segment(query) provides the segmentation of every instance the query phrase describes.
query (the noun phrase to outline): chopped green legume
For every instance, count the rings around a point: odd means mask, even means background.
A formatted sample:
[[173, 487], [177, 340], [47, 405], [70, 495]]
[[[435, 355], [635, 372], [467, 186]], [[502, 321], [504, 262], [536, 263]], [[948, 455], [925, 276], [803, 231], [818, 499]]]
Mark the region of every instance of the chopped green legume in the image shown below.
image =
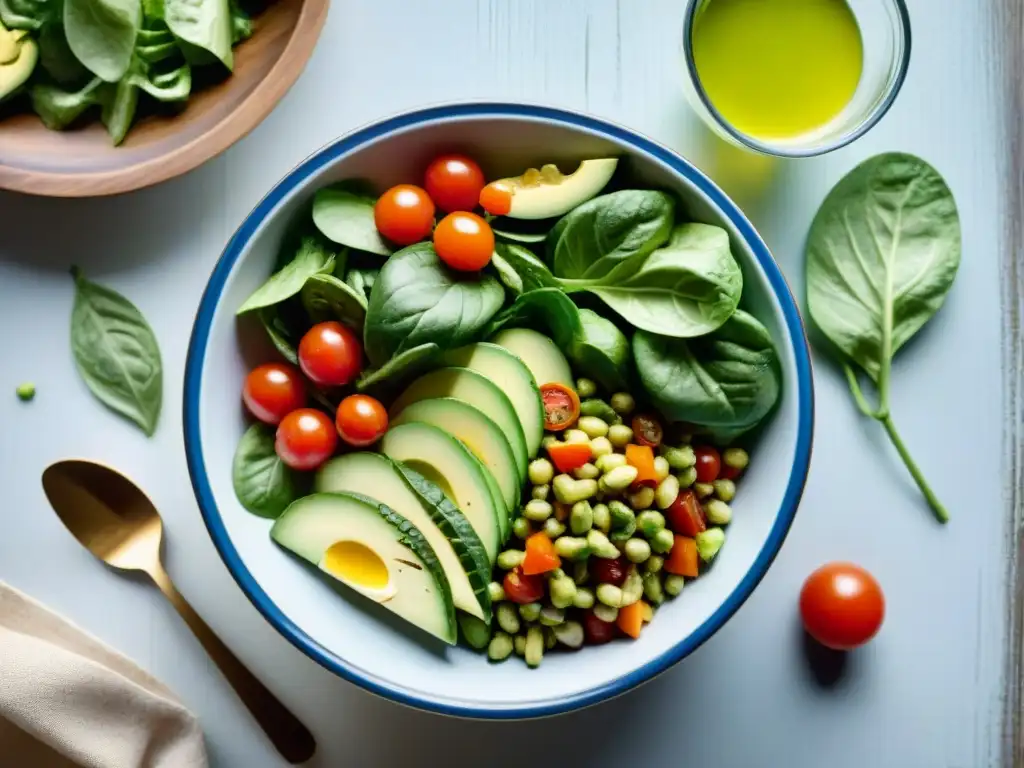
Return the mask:
[[627, 464], [613, 468], [602, 476], [602, 482], [605, 487], [611, 491], [621, 491], [626, 489], [635, 481], [638, 474], [637, 468]]
[[597, 391], [597, 385], [593, 380], [586, 378], [581, 378], [576, 381], [576, 392], [580, 399], [593, 397]]
[[644, 562], [651, 557], [651, 546], [647, 541], [637, 538], [632, 538], [624, 543], [623, 551], [628, 560], [634, 563], [639, 564]]
[[589, 555], [590, 549], [586, 539], [569, 536], [562, 536], [555, 540], [554, 544], [556, 553], [561, 557], [571, 560], [584, 559]]
[[593, 526], [606, 534], [610, 530], [611, 520], [609, 507], [605, 504], [600, 503], [593, 506]]
[[581, 501], [573, 505], [571, 511], [569, 521], [571, 530], [573, 534], [578, 536], [586, 534], [593, 525], [593, 509], [588, 501]]
[[662, 456], [666, 459], [671, 469], [677, 471], [681, 471], [695, 466], [696, 462], [696, 456], [692, 447], [688, 446], [678, 448], [662, 445], [661, 450]]
[[573, 471], [573, 476], [579, 480], [595, 479], [600, 475], [600, 471], [598, 469], [593, 463], [587, 462]]
[[612, 455], [614, 452], [614, 448], [607, 437], [596, 437], [591, 442], [591, 454], [596, 460], [603, 456]]
[[506, 600], [506, 596], [502, 584], [493, 581], [488, 584], [488, 594], [492, 603], [495, 604]]
[[491, 628], [482, 620], [474, 616], [460, 612], [458, 615], [458, 622], [464, 638], [471, 647], [477, 650], [482, 650], [487, 647], [491, 639]]
[[665, 528], [666, 521], [662, 513], [655, 510], [645, 510], [636, 517], [637, 528], [643, 536], [649, 539]]
[[513, 534], [518, 538], [522, 540], [526, 539], [531, 535], [533, 531], [529, 521], [525, 518], [519, 517], [513, 521], [512, 528]]
[[518, 609], [520, 616], [524, 621], [533, 622], [537, 620], [540, 614], [542, 607], [540, 603], [519, 604]]
[[732, 501], [735, 497], [736, 491], [736, 486], [733, 480], [727, 479], [716, 479], [712, 484], [714, 488], [715, 496], [720, 500], [727, 503]]
[[525, 552], [521, 550], [505, 550], [497, 555], [497, 566], [503, 570], [512, 570], [521, 565], [525, 557]]
[[583, 645], [584, 639], [584, 630], [582, 624], [576, 621], [571, 620], [553, 628], [553, 632], [558, 641], [569, 648], [578, 649]]
[[725, 502], [719, 499], [710, 499], [704, 503], [703, 508], [708, 522], [714, 525], [726, 525], [730, 523], [732, 518], [732, 514], [731, 507]]
[[649, 602], [655, 605], [659, 605], [664, 602], [665, 597], [660, 577], [657, 573], [647, 573], [642, 576], [645, 597]]
[[631, 567], [621, 589], [621, 598], [619, 607], [625, 607], [638, 601], [643, 596], [643, 584], [642, 577], [635, 567]]
[[724, 464], [729, 467], [741, 471], [746, 469], [749, 463], [749, 454], [744, 449], [732, 447], [725, 450], [722, 454], [722, 459]]
[[666, 594], [673, 597], [677, 596], [682, 592], [685, 582], [684, 577], [674, 574], [667, 574], [664, 580], [663, 589]]
[[581, 402], [580, 411], [581, 417], [594, 417], [599, 418], [610, 425], [621, 422], [621, 418], [605, 401], [594, 398], [586, 399]]
[[626, 497], [631, 507], [635, 510], [639, 511], [651, 507], [655, 499], [655, 489], [645, 486], [633, 491], [629, 492]]
[[522, 511], [523, 517], [534, 522], [542, 522], [550, 517], [554, 510], [550, 502], [533, 499], [526, 504]]
[[677, 478], [671, 475], [669, 475], [660, 482], [655, 491], [654, 498], [655, 505], [660, 509], [664, 510], [669, 508], [679, 495], [680, 489], [680, 484]]
[[563, 434], [563, 440], [567, 443], [582, 443], [589, 444], [590, 438], [586, 433], [578, 429], [568, 429]]
[[529, 627], [527, 634], [525, 652], [525, 659], [528, 666], [535, 668], [539, 666], [542, 660], [544, 651], [544, 638], [540, 627]]
[[623, 424], [616, 424], [610, 426], [607, 437], [614, 447], [621, 448], [631, 442], [633, 438], [633, 432], [631, 428]]
[[699, 499], [703, 500], [714, 494], [714, 486], [709, 483], [704, 483], [696, 482], [693, 487]]
[[535, 485], [549, 484], [554, 476], [554, 469], [552, 463], [548, 460], [544, 458], [538, 458], [531, 462], [528, 467], [528, 475], [531, 483]]
[[596, 589], [596, 596], [598, 601], [607, 606], [617, 608], [621, 606], [623, 593], [621, 589], [614, 585], [606, 583], [600, 583]]
[[631, 394], [624, 392], [620, 392], [612, 395], [610, 399], [610, 404], [613, 410], [617, 413], [624, 416], [629, 414], [635, 409], [635, 400]]
[[618, 616], [618, 608], [616, 607], [609, 606], [601, 602], [596, 602], [592, 610], [595, 616], [602, 621], [609, 623], [615, 622]]
[[650, 544], [653, 551], [658, 554], [666, 554], [670, 552], [674, 544], [674, 537], [671, 531], [667, 529], [663, 529], [650, 539]]
[[523, 634], [517, 634], [513, 639], [514, 652], [521, 657], [525, 655], [526, 643], [526, 636], [524, 632]]
[[557, 638], [554, 632], [555, 627], [543, 626], [541, 627], [544, 638], [545, 650], [552, 650], [557, 644]]
[[531, 490], [531, 499], [544, 501], [548, 501], [551, 492], [551, 488], [550, 484], [535, 485]]
[[512, 604], [507, 602], [503, 602], [498, 605], [495, 611], [497, 622], [501, 629], [510, 634], [515, 635], [520, 629], [520, 618]]
[[548, 583], [550, 599], [553, 605], [558, 608], [566, 608], [572, 605], [577, 589], [574, 581], [563, 574], [560, 578], [551, 578]]
[[496, 662], [504, 661], [511, 655], [514, 649], [514, 645], [512, 637], [507, 633], [499, 631], [495, 633], [487, 648], [487, 654], [490, 660]]
[[681, 488], [689, 488], [695, 484], [697, 477], [696, 467], [690, 467], [680, 471], [677, 475]]
[[27, 382], [16, 387], [16, 395], [21, 401], [26, 402], [30, 401], [35, 397], [36, 391], [35, 385]]
[[573, 563], [573, 573], [572, 577], [574, 582], [578, 587], [586, 583], [589, 577], [588, 560], [581, 560]]
[[551, 447], [559, 443], [560, 441], [558, 436], [551, 434], [546, 434], [542, 439], [541, 443], [541, 447], [546, 451], [550, 450]]
[[556, 539], [564, 534], [566, 530], [566, 526], [555, 518], [551, 517], [543, 523], [543, 533], [553, 540]]
[[544, 626], [553, 627], [565, 622], [565, 613], [562, 609], [551, 606], [546, 606], [542, 608], [539, 618], [539, 622]]
[[725, 532], [721, 528], [713, 527], [701, 532], [696, 535], [696, 547], [699, 555], [705, 563], [710, 563], [717, 555], [724, 543], [726, 537]]
[[582, 431], [587, 434], [588, 438], [593, 439], [606, 436], [610, 426], [602, 419], [595, 416], [581, 416], [578, 422], [578, 428]]
[[594, 556], [605, 559], [616, 559], [619, 555], [619, 551], [606, 535], [599, 530], [592, 528], [587, 535], [587, 541]]
[[652, 555], [644, 564], [645, 570], [650, 573], [658, 573], [664, 568], [664, 558], [659, 555]]
[[666, 459], [662, 456], [658, 456], [654, 458], [654, 469], [657, 481], [660, 483], [669, 477], [671, 469]]
[[595, 462], [596, 466], [601, 472], [606, 474], [616, 468], [623, 467], [627, 465], [626, 457], [622, 454], [609, 453], [598, 457]]
[[573, 602], [573, 606], [580, 609], [588, 609], [594, 606], [595, 596], [591, 589], [584, 587], [578, 587]]

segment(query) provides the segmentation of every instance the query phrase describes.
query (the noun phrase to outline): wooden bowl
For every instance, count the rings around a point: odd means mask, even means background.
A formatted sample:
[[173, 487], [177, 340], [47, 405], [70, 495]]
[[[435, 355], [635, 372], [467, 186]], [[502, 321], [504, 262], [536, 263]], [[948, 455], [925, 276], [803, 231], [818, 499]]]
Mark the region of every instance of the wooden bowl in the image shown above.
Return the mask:
[[197, 89], [181, 112], [171, 115], [148, 115], [134, 123], [123, 144], [115, 148], [97, 115], [81, 127], [61, 132], [48, 130], [32, 112], [15, 114], [0, 120], [0, 188], [43, 196], [64, 197], [87, 197], [109, 195], [140, 189], [184, 174], [224, 151], [260, 123], [298, 78], [311, 54], [326, 18], [329, 0], [276, 0], [254, 19], [254, 35], [236, 48], [234, 73], [219, 82]]

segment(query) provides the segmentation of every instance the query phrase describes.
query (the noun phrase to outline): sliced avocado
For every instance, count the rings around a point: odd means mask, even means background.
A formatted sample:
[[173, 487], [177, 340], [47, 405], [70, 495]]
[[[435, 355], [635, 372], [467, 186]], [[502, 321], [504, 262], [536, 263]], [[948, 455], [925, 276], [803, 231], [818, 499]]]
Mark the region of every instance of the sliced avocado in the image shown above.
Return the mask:
[[575, 172], [567, 176], [563, 175], [554, 164], [545, 165], [539, 170], [531, 168], [520, 176], [498, 180], [488, 185], [481, 194], [480, 202], [491, 215], [503, 215], [510, 218], [532, 220], [559, 217], [586, 201], [598, 195], [611, 179], [617, 167], [618, 158], [603, 158], [583, 161]]
[[524, 432], [528, 456], [532, 457], [537, 454], [543, 436], [544, 412], [539, 390], [529, 369], [520, 359], [503, 347], [487, 343], [477, 343], [446, 352], [442, 358], [445, 365], [473, 370], [485, 376], [505, 392], [513, 406]]
[[434, 370], [415, 380], [395, 401], [390, 410], [392, 417], [414, 402], [431, 398], [454, 397], [478, 409], [498, 425], [513, 451], [516, 466], [520, 479], [525, 479], [529, 455], [523, 429], [512, 403], [506, 394], [486, 376], [465, 368], [449, 367]]
[[[522, 485], [511, 448], [497, 424], [476, 408], [454, 398], [434, 398], [415, 402], [406, 407], [391, 420], [391, 426], [409, 422], [421, 422], [434, 425], [444, 430], [459, 440], [476, 456], [495, 479], [504, 506], [510, 513], [517, 508], [522, 489]], [[503, 526], [503, 538], [508, 535]]]
[[0, 102], [12, 95], [24, 85], [32, 74], [37, 64], [39, 51], [36, 41], [24, 30], [9, 30], [0, 22]]
[[436, 484], [451, 499], [473, 527], [484, 546], [491, 564], [495, 562], [501, 543], [501, 519], [508, 516], [500, 497], [495, 501], [487, 478], [489, 474], [465, 446], [446, 432], [437, 427], [419, 422], [411, 422], [390, 428], [381, 441], [380, 451], [393, 460], [401, 463], [419, 473]]
[[491, 607], [487, 589], [490, 578], [490, 565], [486, 550], [469, 522], [437, 486], [410, 468], [395, 463], [379, 453], [356, 452], [334, 458], [321, 467], [316, 476], [315, 487], [316, 492], [352, 492], [372, 497], [399, 513], [420, 531], [437, 556], [450, 585], [455, 607], [485, 621], [490, 621]]
[[[498, 511], [499, 539], [499, 549], [505, 544], [510, 533], [513, 516], [512, 511], [507, 509], [505, 500], [500, 487], [491, 472], [487, 470], [482, 461], [469, 451], [470, 457], [478, 466], [483, 476], [492, 500], [494, 509]], [[503, 510], [506, 514], [500, 515]]]
[[455, 612], [449, 585], [436, 555], [421, 533], [408, 521], [388, 507], [365, 496], [345, 493], [323, 493], [302, 497], [290, 505], [272, 527], [271, 536], [277, 543], [368, 598], [381, 604], [410, 623], [450, 644], [454, 644], [457, 636]]
[[549, 337], [531, 329], [514, 328], [501, 331], [489, 340], [493, 343], [504, 348], [519, 358], [531, 372], [538, 387], [551, 383], [559, 383], [571, 388], [575, 387], [570, 367], [565, 355]]

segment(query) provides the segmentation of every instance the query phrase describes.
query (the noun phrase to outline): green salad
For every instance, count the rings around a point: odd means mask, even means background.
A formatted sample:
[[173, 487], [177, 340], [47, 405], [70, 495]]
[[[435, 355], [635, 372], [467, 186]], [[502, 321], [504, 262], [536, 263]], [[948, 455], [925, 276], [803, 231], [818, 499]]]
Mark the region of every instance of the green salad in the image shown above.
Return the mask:
[[705, 572], [723, 548], [737, 488], [750, 460], [746, 438], [770, 416], [780, 396], [781, 372], [770, 334], [758, 318], [741, 308], [744, 278], [723, 228], [688, 220], [674, 194], [631, 184], [629, 171], [616, 157], [587, 160], [568, 176], [551, 164], [490, 182], [472, 157], [445, 154], [431, 162], [418, 184], [400, 184], [381, 193], [357, 178], [320, 189], [285, 237], [275, 272], [242, 304], [237, 313], [262, 328], [278, 358], [250, 370], [241, 394], [253, 421], [239, 443], [232, 468], [235, 493], [248, 512], [273, 520], [269, 535], [279, 546], [445, 643], [464, 642], [498, 662], [517, 654], [535, 668], [547, 651], [639, 637], [662, 603]]

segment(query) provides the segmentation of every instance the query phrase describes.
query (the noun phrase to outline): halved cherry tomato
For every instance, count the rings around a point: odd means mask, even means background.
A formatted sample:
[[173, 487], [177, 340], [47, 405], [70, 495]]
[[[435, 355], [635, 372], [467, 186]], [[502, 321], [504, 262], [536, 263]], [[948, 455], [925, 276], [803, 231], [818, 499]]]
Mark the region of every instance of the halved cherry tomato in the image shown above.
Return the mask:
[[357, 394], [344, 398], [339, 405], [336, 414], [335, 425], [339, 435], [346, 443], [355, 447], [366, 447], [378, 441], [386, 431], [388, 426], [388, 414], [383, 405], [376, 399], [367, 395]]
[[598, 618], [591, 608], [583, 614], [583, 623], [586, 642], [591, 645], [597, 645], [606, 643], [614, 639], [616, 632], [616, 625], [610, 622], [606, 622]]
[[294, 470], [307, 471], [316, 469], [332, 456], [337, 445], [338, 435], [329, 417], [319, 410], [308, 408], [302, 408], [291, 412], [282, 420], [276, 432], [275, 449], [282, 462]]
[[282, 363], [269, 363], [254, 368], [246, 378], [243, 389], [243, 401], [254, 417], [267, 424], [276, 425], [290, 412], [304, 406], [306, 401], [306, 393], [300, 372], [295, 367]]
[[698, 552], [695, 539], [678, 535], [674, 536], [673, 547], [665, 561], [664, 568], [666, 572], [690, 578], [696, 578], [699, 574], [699, 563]]
[[800, 611], [806, 631], [821, 644], [837, 650], [850, 650], [867, 642], [879, 631], [885, 615], [885, 600], [880, 586], [873, 576], [864, 569], [851, 563], [830, 563], [818, 569], [807, 578], [800, 595]]
[[523, 575], [531, 576], [546, 573], [560, 567], [561, 561], [555, 551], [553, 542], [545, 533], [539, 532], [530, 536], [526, 541], [525, 550], [526, 554], [522, 566]]
[[465, 156], [452, 154], [439, 156], [428, 166], [425, 176], [425, 188], [430, 197], [441, 210], [448, 212], [474, 210], [478, 204], [481, 191], [485, 184], [485, 177], [479, 165], [473, 160]]
[[589, 562], [590, 571], [598, 583], [606, 583], [621, 587], [627, 576], [629, 563], [621, 557], [615, 559], [591, 558]]
[[553, 443], [547, 450], [549, 456], [559, 472], [567, 473], [579, 468], [588, 462], [592, 456], [591, 449], [589, 443]]
[[426, 238], [430, 233], [434, 223], [435, 205], [425, 190], [417, 186], [408, 184], [399, 184], [389, 189], [379, 198], [374, 207], [374, 218], [376, 227], [382, 236], [399, 245], [410, 245]]
[[540, 389], [545, 415], [545, 429], [549, 431], [563, 431], [577, 421], [580, 411], [580, 399], [575, 391], [559, 383], [552, 383], [543, 384]]
[[641, 633], [642, 627], [645, 620], [644, 616], [652, 615], [650, 606], [641, 600], [620, 609], [617, 618], [617, 625], [620, 630], [628, 636], [634, 639], [638, 639]]
[[635, 467], [639, 471], [633, 483], [633, 487], [657, 487], [659, 482], [657, 472], [654, 465], [654, 456], [651, 447], [647, 445], [626, 444], [625, 455], [628, 465]]
[[539, 601], [544, 596], [545, 583], [544, 578], [538, 574], [532, 576], [524, 574], [521, 565], [507, 573], [503, 582], [503, 588], [508, 599], [518, 604], [526, 604]]
[[684, 536], [692, 538], [706, 530], [706, 517], [695, 493], [689, 489], [682, 489], [665, 513], [669, 527], [675, 532]]
[[637, 443], [645, 446], [656, 447], [661, 444], [663, 437], [663, 429], [659, 421], [653, 416], [646, 414], [637, 414], [632, 420], [632, 427], [634, 434], [634, 438]]
[[299, 364], [305, 375], [317, 385], [326, 387], [343, 386], [351, 382], [360, 372], [362, 365], [362, 347], [358, 336], [346, 326], [336, 321], [327, 321], [313, 326], [301, 339], [298, 350]]
[[483, 268], [489, 263], [495, 247], [495, 238], [489, 223], [475, 213], [460, 211], [448, 215], [438, 223], [433, 235], [434, 248], [439, 258], [452, 269], [463, 271], [477, 271]]
[[721, 460], [719, 452], [713, 446], [699, 446], [695, 448], [696, 464], [697, 482], [706, 483], [710, 483], [719, 478], [721, 467]]

